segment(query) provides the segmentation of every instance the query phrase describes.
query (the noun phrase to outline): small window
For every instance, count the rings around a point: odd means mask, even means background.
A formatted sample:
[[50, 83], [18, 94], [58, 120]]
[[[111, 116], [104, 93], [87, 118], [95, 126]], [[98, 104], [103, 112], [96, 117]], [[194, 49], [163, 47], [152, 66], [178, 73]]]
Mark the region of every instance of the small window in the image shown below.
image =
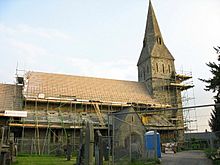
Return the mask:
[[168, 67], [168, 72], [171, 73], [171, 68], [169, 64]]
[[131, 122], [134, 122], [134, 116], [132, 114], [131, 118]]
[[162, 63], [162, 70], [164, 74], [165, 72], [164, 63], [163, 65]]
[[147, 46], [146, 45], [146, 41], [144, 39], [143, 41], [143, 47]]
[[161, 37], [157, 37], [157, 43], [161, 45], [162, 43]]
[[157, 62], [156, 65], [156, 72], [160, 71], [159, 70]]

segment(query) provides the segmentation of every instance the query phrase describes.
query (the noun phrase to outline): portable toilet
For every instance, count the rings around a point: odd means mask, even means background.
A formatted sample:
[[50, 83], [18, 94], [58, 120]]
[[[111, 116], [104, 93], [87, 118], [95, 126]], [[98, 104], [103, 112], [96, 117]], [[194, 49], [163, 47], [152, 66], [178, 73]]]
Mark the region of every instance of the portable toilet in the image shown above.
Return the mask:
[[146, 132], [144, 136], [145, 142], [145, 148], [149, 157], [151, 158], [155, 157], [155, 149], [156, 151], [157, 155], [156, 153], [157, 158], [161, 158], [161, 149], [160, 138], [160, 134], [158, 133], [157, 132], [155, 136], [155, 132], [153, 131], [150, 131]]

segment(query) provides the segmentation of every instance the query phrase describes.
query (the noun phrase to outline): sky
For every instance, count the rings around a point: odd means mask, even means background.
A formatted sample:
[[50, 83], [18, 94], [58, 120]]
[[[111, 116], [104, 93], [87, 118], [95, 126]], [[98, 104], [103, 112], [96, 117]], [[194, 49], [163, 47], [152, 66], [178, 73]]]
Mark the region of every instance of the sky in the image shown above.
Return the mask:
[[[5, 83], [14, 83], [16, 68], [28, 71], [37, 71], [77, 75], [108, 78], [137, 81], [137, 62], [142, 48], [142, 44], [146, 23], [148, 4], [148, 0], [86, 0], [82, 1], [72, 0], [0, 0], [0, 82]], [[213, 103], [213, 93], [204, 91], [205, 84], [197, 79], [200, 78], [209, 79], [211, 75], [206, 63], [210, 61], [217, 61], [217, 56], [212, 46], [219, 46], [220, 32], [220, 1], [218, 0], [152, 0], [153, 5], [164, 41], [166, 45], [174, 57], [177, 71], [187, 71], [192, 72], [193, 77], [194, 89], [184, 94], [194, 98], [188, 105], [194, 105], [209, 104]], [[190, 112], [197, 115], [199, 131], [203, 131], [208, 128], [208, 120], [210, 116], [211, 107], [208, 108], [201, 108]]]

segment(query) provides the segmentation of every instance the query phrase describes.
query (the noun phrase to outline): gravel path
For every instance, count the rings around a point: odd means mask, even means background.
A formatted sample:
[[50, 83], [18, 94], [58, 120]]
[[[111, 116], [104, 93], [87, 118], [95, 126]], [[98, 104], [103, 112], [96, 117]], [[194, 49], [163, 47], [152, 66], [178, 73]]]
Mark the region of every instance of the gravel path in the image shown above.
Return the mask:
[[162, 157], [162, 165], [212, 165], [212, 161], [206, 158], [206, 157], [203, 151], [200, 151], [194, 150], [192, 151], [187, 151], [179, 152], [175, 154], [163, 154]]

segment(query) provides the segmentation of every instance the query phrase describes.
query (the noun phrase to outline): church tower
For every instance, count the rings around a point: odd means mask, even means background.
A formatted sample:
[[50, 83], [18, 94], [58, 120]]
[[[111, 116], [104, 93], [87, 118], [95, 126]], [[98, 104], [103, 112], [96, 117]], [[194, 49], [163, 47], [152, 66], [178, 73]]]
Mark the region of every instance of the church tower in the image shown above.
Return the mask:
[[158, 111], [158, 115], [162, 115], [167, 118], [168, 121], [174, 126], [171, 132], [162, 132], [168, 135], [173, 134], [173, 138], [180, 143], [184, 142], [183, 141], [184, 131], [183, 110], [181, 109], [182, 105], [181, 95], [181, 91], [189, 88], [193, 86], [187, 85], [183, 85], [182, 82], [193, 77], [179, 74], [176, 74], [174, 62], [174, 58], [166, 46], [163, 39], [155, 14], [155, 13], [150, 0], [149, 4], [147, 20], [143, 43], [143, 47], [137, 64], [138, 68], [138, 81], [145, 83], [149, 93], [154, 98], [162, 104], [168, 104], [173, 108], [177, 108], [176, 110], [159, 112]]
[[161, 104], [168, 104], [173, 106], [171, 107], [178, 107], [178, 100], [180, 96], [180, 92], [173, 90], [169, 90], [169, 86], [171, 82], [174, 78], [175, 72], [174, 58], [167, 48], [164, 42], [154, 11], [150, 0], [149, 4], [147, 20], [146, 28], [143, 43], [143, 47], [137, 64], [138, 68], [138, 81], [146, 84], [148, 91], [152, 97], [156, 98]]

